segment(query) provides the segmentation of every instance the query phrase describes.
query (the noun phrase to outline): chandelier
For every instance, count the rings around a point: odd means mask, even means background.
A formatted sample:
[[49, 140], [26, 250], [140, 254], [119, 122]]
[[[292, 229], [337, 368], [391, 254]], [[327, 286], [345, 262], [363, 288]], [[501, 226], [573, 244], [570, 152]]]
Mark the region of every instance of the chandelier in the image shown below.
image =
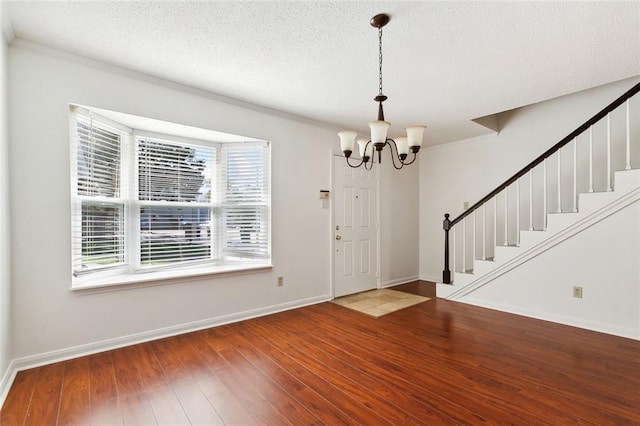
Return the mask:
[[[357, 139], [358, 148], [361, 159], [359, 163], [351, 164], [350, 159], [356, 142], [357, 132], [349, 130], [338, 132], [343, 153], [349, 166], [355, 168], [363, 166], [369, 171], [375, 162], [374, 149], [377, 153], [378, 163], [381, 163], [382, 151], [385, 146], [389, 146], [393, 166], [400, 170], [403, 166], [412, 164], [415, 160], [422, 144], [423, 134], [426, 126], [421, 125], [406, 127], [406, 136], [402, 136], [391, 139], [386, 136], [391, 123], [384, 120], [383, 102], [389, 98], [383, 94], [382, 75], [382, 28], [389, 22], [390, 18], [387, 14], [378, 14], [372, 18], [370, 22], [371, 26], [378, 29], [379, 51], [379, 93], [373, 100], [378, 103], [378, 114], [377, 121], [369, 122], [370, 132], [370, 139], [363, 138]], [[410, 161], [406, 161], [410, 150], [413, 155]]]

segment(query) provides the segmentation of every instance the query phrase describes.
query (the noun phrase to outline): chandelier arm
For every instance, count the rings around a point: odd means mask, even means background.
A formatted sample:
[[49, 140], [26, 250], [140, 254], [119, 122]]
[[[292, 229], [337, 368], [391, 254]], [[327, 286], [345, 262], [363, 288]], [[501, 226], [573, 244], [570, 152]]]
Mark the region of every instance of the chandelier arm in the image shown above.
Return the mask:
[[369, 171], [372, 170], [374, 162], [372, 156], [371, 161], [369, 161], [364, 163], [365, 170]]
[[356, 165], [352, 165], [349, 160], [350, 160], [350, 157], [345, 157], [346, 159], [346, 161], [349, 167], [354, 168], [359, 168], [364, 162], [364, 160], [362, 159], [359, 161], [361, 162]]
[[411, 161], [409, 162], [402, 162], [403, 165], [410, 165], [414, 163], [416, 161], [417, 157], [417, 153], [414, 152], [413, 155], [413, 157]]
[[[390, 155], [393, 165], [396, 170], [401, 170], [404, 165], [404, 163], [400, 160], [397, 149], [397, 145], [393, 139], [387, 138], [385, 144], [390, 146]], [[396, 163], [396, 159], [398, 159], [399, 163], [399, 167]]]

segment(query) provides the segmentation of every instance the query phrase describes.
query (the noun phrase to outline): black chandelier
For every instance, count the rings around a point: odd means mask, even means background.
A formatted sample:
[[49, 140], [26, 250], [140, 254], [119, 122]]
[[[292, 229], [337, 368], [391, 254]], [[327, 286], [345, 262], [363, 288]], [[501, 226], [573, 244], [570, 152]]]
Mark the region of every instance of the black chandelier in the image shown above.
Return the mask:
[[[412, 164], [416, 159], [422, 143], [423, 135], [426, 126], [421, 125], [406, 127], [406, 135], [392, 139], [387, 137], [387, 133], [390, 123], [384, 120], [383, 102], [389, 98], [383, 94], [382, 85], [382, 28], [389, 22], [390, 18], [387, 14], [378, 14], [372, 18], [370, 22], [371, 26], [378, 29], [379, 49], [379, 93], [373, 100], [378, 103], [378, 116], [377, 121], [369, 122], [371, 139], [362, 138], [357, 140], [361, 161], [352, 165], [350, 158], [356, 142], [357, 132], [348, 130], [339, 132], [341, 148], [349, 166], [355, 168], [363, 166], [368, 170], [372, 169], [375, 158], [373, 154], [374, 148], [378, 155], [378, 163], [381, 163], [382, 151], [385, 146], [389, 144], [393, 166], [400, 170], [403, 166]], [[414, 155], [410, 161], [406, 161], [409, 151]]]

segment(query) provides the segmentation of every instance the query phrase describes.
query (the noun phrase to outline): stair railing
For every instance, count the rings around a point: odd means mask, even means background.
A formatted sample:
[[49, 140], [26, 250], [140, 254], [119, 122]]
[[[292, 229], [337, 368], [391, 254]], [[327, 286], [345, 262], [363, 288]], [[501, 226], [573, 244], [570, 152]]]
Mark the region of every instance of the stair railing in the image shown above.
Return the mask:
[[[449, 232], [453, 230], [453, 243], [455, 248], [457, 238], [455, 225], [462, 223], [462, 249], [461, 272], [467, 272], [466, 245], [467, 236], [466, 221], [468, 217], [472, 216], [472, 262], [476, 257], [476, 215], [479, 210], [482, 214], [482, 260], [487, 259], [486, 240], [487, 242], [486, 227], [487, 207], [493, 199], [493, 204], [489, 209], [493, 209], [493, 238], [494, 246], [498, 246], [497, 236], [498, 218], [498, 195], [503, 194], [504, 209], [503, 214], [504, 221], [503, 226], [504, 246], [509, 245], [508, 227], [509, 209], [509, 199], [508, 188], [515, 184], [515, 209], [516, 245], [519, 245], [520, 223], [520, 183], [522, 178], [528, 175], [529, 215], [529, 230], [533, 230], [533, 170], [538, 166], [542, 166], [543, 210], [544, 224], [542, 228], [546, 228], [547, 202], [547, 159], [558, 152], [557, 170], [557, 213], [563, 213], [561, 195], [561, 149], [574, 140], [573, 159], [573, 211], [577, 211], [577, 201], [576, 148], [578, 136], [589, 130], [589, 176], [588, 191], [593, 193], [593, 126], [601, 120], [607, 117], [606, 142], [606, 190], [611, 192], [611, 142], [610, 113], [626, 103], [625, 170], [631, 169], [629, 99], [640, 91], [640, 82], [626, 92], [512, 176], [499, 185], [492, 191], [455, 218], [451, 219], [448, 213], [444, 215], [443, 228], [445, 232], [444, 268], [442, 282], [446, 284], [452, 284], [452, 271], [450, 267], [450, 239]], [[456, 272], [456, 251], [454, 247], [453, 254], [453, 272]]]

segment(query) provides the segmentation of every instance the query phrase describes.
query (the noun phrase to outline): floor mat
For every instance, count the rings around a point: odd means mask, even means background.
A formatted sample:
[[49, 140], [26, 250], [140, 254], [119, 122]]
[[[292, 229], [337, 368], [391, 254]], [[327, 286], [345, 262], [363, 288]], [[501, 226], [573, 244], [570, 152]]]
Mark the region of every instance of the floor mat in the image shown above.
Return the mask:
[[375, 317], [379, 317], [422, 302], [430, 300], [429, 298], [398, 291], [386, 289], [378, 289], [346, 296], [334, 299], [332, 303]]

